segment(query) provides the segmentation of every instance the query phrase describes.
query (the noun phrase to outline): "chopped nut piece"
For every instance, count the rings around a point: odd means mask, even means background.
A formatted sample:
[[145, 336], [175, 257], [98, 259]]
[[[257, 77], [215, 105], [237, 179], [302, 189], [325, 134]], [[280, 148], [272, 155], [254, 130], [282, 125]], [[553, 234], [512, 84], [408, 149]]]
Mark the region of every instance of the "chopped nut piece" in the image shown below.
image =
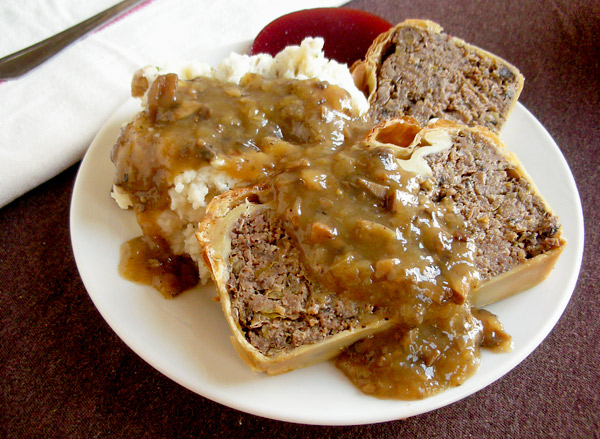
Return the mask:
[[396, 239], [396, 233], [391, 229], [381, 224], [372, 221], [366, 220], [359, 220], [356, 225], [356, 233], [360, 235], [368, 234], [375, 239], [387, 241]]
[[325, 224], [320, 222], [314, 222], [311, 226], [310, 237], [310, 241], [314, 243], [320, 243], [337, 236], [338, 233], [336, 229]]
[[361, 178], [360, 177], [357, 181], [358, 184], [369, 191], [374, 196], [383, 200], [386, 196], [389, 189], [388, 187], [368, 180]]

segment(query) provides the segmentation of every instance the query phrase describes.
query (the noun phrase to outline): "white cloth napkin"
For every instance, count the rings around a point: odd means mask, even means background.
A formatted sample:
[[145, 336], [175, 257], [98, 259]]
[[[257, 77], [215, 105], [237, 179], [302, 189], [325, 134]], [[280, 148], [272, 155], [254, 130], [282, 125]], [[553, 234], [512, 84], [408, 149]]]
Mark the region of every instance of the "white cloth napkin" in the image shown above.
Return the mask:
[[[161, 65], [176, 60], [202, 60], [203, 51], [251, 40], [264, 26], [277, 17], [296, 10], [317, 7], [338, 6], [344, 2], [333, 0], [220, 0], [152, 0], [69, 47], [56, 56], [21, 78], [0, 83], [0, 207], [61, 172], [79, 160], [106, 119], [129, 97], [131, 77], [134, 71], [146, 65]], [[57, 33], [115, 4], [116, 0], [92, 0], [84, 2], [77, 0], [23, 0], [0, 3], [0, 58]]]

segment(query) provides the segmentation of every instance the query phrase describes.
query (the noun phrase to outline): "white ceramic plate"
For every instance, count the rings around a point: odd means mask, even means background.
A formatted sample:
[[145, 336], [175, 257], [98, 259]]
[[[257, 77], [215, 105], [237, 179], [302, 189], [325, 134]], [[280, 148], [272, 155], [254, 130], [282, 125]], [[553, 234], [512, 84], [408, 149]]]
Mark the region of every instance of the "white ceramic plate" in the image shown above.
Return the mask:
[[[252, 372], [238, 357], [229, 341], [229, 331], [218, 304], [211, 299], [217, 294], [214, 286], [200, 287], [185, 293], [174, 300], [166, 300], [151, 288], [128, 282], [118, 275], [119, 248], [122, 243], [140, 234], [133, 213], [119, 209], [109, 196], [114, 172], [109, 154], [122, 126], [139, 110], [139, 102], [129, 99], [112, 117], [99, 132], [82, 162], [74, 189], [71, 208], [71, 236], [76, 261], [83, 281], [94, 303], [107, 322], [129, 347], [162, 373], [191, 390], [212, 400], [242, 411], [269, 418], [307, 424], [340, 425], [372, 423], [405, 418], [433, 410], [461, 399], [485, 387], [511, 370], [536, 348], [552, 329], [565, 309], [576, 283], [583, 252], [583, 216], [579, 197], [573, 177], [558, 147], [544, 127], [519, 103], [500, 136], [522, 161], [539, 188], [561, 219], [568, 245], [549, 278], [539, 286], [489, 307], [497, 315], [514, 340], [514, 351], [506, 354], [483, 353], [482, 365], [477, 373], [463, 385], [424, 400], [410, 402], [383, 400], [363, 395], [329, 362], [273, 377]], [[229, 50], [212, 53], [208, 62], [215, 61], [228, 54]]]

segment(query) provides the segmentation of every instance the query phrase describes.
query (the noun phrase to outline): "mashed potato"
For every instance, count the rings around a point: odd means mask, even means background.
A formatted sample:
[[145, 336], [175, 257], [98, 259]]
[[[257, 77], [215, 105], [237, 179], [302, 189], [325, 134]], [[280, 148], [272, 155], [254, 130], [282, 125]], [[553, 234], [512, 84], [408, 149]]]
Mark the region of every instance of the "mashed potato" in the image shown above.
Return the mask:
[[267, 78], [280, 78], [303, 79], [317, 78], [345, 89], [351, 95], [352, 105], [359, 114], [365, 114], [369, 107], [366, 97], [355, 85], [347, 65], [326, 58], [323, 51], [324, 43], [323, 37], [309, 38], [303, 40], [299, 46], [288, 46], [274, 57], [268, 54], [261, 54], [250, 56], [242, 54], [232, 53], [214, 68], [204, 63], [194, 62], [183, 65], [167, 65], [160, 70], [154, 67], [143, 68], [143, 74], [151, 84], [159, 74], [170, 73], [177, 73], [180, 78], [188, 80], [203, 76], [215, 78], [226, 82], [239, 83], [240, 79], [247, 73], [257, 73]]

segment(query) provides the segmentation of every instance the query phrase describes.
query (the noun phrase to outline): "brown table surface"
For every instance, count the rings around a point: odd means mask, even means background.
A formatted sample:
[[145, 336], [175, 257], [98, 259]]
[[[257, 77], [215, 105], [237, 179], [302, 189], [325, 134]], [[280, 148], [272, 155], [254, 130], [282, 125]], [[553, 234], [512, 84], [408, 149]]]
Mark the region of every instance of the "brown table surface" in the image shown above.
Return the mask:
[[541, 121], [559, 145], [574, 174], [582, 200], [586, 224], [586, 248], [579, 280], [567, 309], [552, 332], [530, 356], [502, 379], [473, 395], [447, 407], [409, 419], [364, 426], [340, 427], [306, 426], [260, 418], [217, 404], [176, 384], [143, 361], [118, 338], [96, 310], [84, 288], [75, 265], [69, 238], [69, 203], [78, 166], [74, 166], [0, 210], [0, 437], [205, 437], [376, 438], [409, 437], [537, 438], [541, 437], [600, 438], [600, 308], [598, 275], [600, 212], [600, 169], [598, 160], [600, 105], [600, 2], [559, 0], [457, 1], [452, 2], [356, 0], [349, 6], [374, 12], [394, 23], [407, 18], [429, 18], [442, 24], [447, 32], [491, 51], [515, 63], [527, 79], [520, 101]]

